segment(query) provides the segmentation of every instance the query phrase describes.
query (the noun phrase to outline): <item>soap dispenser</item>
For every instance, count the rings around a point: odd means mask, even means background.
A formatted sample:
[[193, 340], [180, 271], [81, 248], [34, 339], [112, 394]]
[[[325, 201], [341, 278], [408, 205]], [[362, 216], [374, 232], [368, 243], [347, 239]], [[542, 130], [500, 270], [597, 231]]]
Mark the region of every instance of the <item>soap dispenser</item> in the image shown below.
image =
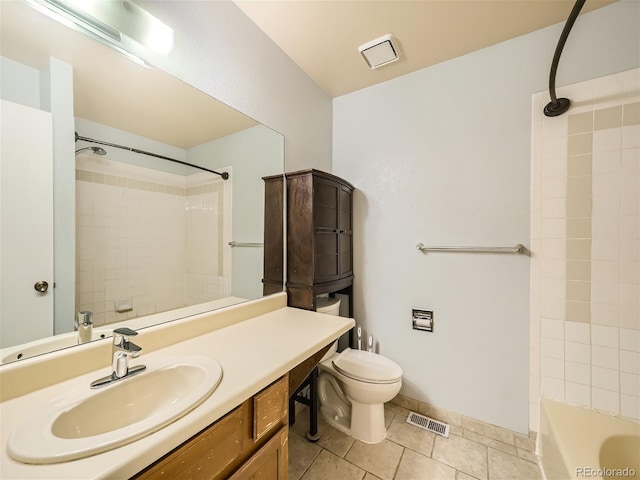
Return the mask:
[[88, 342], [92, 340], [92, 329], [93, 325], [92, 320], [92, 311], [80, 311], [77, 315], [75, 328], [78, 332], [78, 343], [80, 344]]

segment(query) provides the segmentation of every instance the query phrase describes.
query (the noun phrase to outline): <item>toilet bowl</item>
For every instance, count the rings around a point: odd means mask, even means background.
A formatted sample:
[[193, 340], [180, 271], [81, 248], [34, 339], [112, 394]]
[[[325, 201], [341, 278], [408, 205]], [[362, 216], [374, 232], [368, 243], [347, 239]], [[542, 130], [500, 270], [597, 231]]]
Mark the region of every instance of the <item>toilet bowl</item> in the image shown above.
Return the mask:
[[347, 348], [342, 352], [330, 351], [331, 355], [319, 363], [318, 394], [321, 414], [329, 424], [353, 437], [366, 443], [379, 443], [386, 437], [384, 414], [384, 404], [396, 396], [401, 387], [402, 369], [393, 361], [379, 354]]

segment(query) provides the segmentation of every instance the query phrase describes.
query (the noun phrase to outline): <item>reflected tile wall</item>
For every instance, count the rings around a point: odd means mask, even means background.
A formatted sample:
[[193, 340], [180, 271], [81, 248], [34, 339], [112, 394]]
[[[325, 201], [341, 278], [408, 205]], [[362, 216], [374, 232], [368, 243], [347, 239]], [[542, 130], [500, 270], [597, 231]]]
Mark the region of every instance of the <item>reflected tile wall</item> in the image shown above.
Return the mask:
[[[222, 187], [219, 182], [213, 184], [187, 185], [183, 176], [161, 173], [137, 167], [118, 164], [118, 176], [81, 168], [88, 165], [80, 159], [76, 177], [77, 209], [76, 310], [92, 310], [96, 326], [160, 312], [224, 297], [230, 294], [230, 278], [225, 277], [219, 255], [223, 252], [220, 232], [223, 219]], [[118, 307], [128, 304], [132, 309], [120, 313]]]

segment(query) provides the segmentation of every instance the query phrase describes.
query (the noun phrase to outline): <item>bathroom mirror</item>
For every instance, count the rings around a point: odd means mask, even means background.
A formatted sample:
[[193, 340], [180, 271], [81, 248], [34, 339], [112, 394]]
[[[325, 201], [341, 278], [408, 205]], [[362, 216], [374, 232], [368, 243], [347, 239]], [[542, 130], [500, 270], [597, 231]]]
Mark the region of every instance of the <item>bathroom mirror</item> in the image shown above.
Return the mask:
[[[139, 328], [227, 306], [261, 296], [264, 189], [262, 177], [284, 172], [284, 138], [274, 131], [161, 70], [137, 65], [114, 51], [50, 19], [21, 2], [1, 2], [1, 99], [36, 110], [55, 111], [53, 135], [53, 229], [52, 238], [38, 240], [41, 245], [52, 244], [56, 286], [50, 277], [48, 292], [34, 292], [36, 277], [22, 285], [26, 300], [16, 298], [11, 308], [7, 293], [2, 297], [2, 363], [76, 345], [74, 319], [78, 311], [93, 311], [94, 339], [106, 338], [117, 325]], [[72, 138], [74, 131], [84, 137], [138, 149], [230, 174], [228, 181], [209, 172], [130, 151]], [[33, 210], [8, 210], [3, 191], [2, 229], [6, 233], [5, 216], [19, 217], [19, 224], [34, 221]], [[41, 326], [36, 326], [28, 306], [46, 297], [50, 306]], [[16, 282], [6, 281], [11, 270], [4, 260], [15, 253], [8, 250], [3, 234], [2, 288]], [[67, 100], [63, 88], [55, 89], [52, 84], [67, 76], [73, 76]], [[73, 104], [73, 115], [60, 121], [60, 103]], [[39, 143], [35, 132], [27, 133], [20, 149], [27, 143]], [[26, 175], [11, 179], [11, 183], [26, 181]], [[90, 147], [104, 147], [104, 155]], [[63, 207], [66, 200], [73, 204], [72, 209]], [[7, 156], [3, 139], [3, 163]]]

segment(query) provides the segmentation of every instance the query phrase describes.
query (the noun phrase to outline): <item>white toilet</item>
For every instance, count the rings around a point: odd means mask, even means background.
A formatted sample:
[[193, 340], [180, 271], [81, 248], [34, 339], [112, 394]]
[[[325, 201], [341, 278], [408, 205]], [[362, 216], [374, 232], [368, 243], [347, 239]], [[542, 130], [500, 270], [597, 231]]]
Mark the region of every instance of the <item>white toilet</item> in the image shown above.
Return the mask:
[[[381, 442], [386, 436], [384, 413], [384, 404], [396, 396], [402, 385], [402, 369], [393, 361], [379, 354], [348, 348], [337, 354], [337, 341], [318, 365], [320, 372], [317, 389], [320, 406], [320, 412], [329, 424], [357, 439], [370, 444]], [[338, 315], [340, 299], [320, 297], [317, 302], [316, 312]]]

